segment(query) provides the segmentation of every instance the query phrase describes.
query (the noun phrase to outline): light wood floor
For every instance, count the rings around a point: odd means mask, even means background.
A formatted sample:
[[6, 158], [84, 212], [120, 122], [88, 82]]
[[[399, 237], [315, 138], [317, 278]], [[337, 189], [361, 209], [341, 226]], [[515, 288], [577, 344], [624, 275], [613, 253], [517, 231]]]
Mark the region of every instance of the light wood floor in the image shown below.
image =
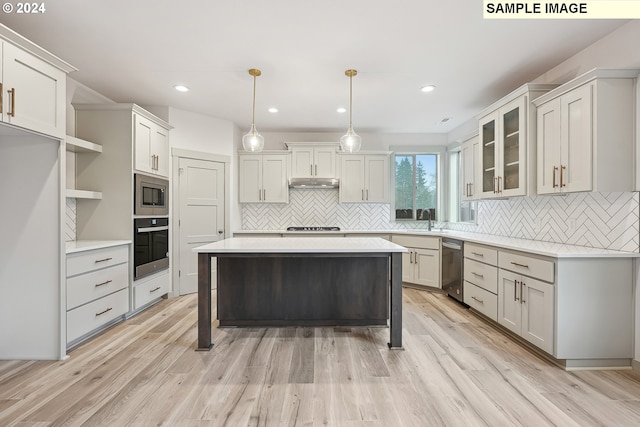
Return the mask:
[[60, 362], [0, 361], [0, 426], [325, 426], [640, 426], [640, 374], [632, 371], [563, 371], [531, 353], [442, 294], [404, 289], [404, 351], [387, 350], [388, 330], [384, 328], [319, 328], [213, 329], [214, 350], [196, 353], [196, 295], [168, 300], [121, 324], [72, 351], [68, 360]]

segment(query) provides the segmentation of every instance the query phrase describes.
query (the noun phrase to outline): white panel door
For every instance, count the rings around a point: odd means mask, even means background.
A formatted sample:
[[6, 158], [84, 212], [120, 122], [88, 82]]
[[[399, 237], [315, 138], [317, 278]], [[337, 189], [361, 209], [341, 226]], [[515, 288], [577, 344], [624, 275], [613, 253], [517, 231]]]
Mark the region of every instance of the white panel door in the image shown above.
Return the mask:
[[143, 117], [136, 115], [135, 118], [134, 143], [134, 150], [135, 155], [134, 160], [136, 170], [149, 173], [153, 173], [152, 164], [151, 153], [153, 134], [153, 123]]
[[263, 191], [262, 198], [262, 202], [284, 203], [288, 203], [288, 186], [287, 165], [288, 155], [264, 155], [262, 161], [262, 187]]
[[501, 269], [499, 271], [498, 294], [498, 323], [517, 334], [521, 334], [522, 327], [521, 325], [522, 321], [520, 297], [519, 293], [521, 276]]
[[385, 155], [381, 155], [377, 156], [365, 156], [365, 196], [364, 200], [368, 202], [380, 203], [389, 202], [389, 193], [388, 188], [389, 184], [389, 158]]
[[314, 176], [321, 178], [336, 178], [336, 147], [316, 147], [314, 150]]
[[561, 177], [561, 191], [568, 192], [591, 191], [593, 187], [592, 183], [593, 133], [591, 128], [592, 124], [592, 85], [585, 85], [561, 97]]
[[550, 194], [559, 191], [559, 171], [561, 158], [560, 123], [560, 99], [558, 98], [540, 106], [537, 110], [537, 194]]
[[522, 283], [521, 289], [522, 317], [522, 337], [548, 353], [553, 355], [554, 333], [554, 286], [537, 280], [524, 277]]
[[[179, 261], [179, 295], [197, 292], [197, 277], [198, 273], [197, 254], [191, 251], [195, 247], [223, 239], [225, 235], [224, 224], [225, 200], [224, 196], [225, 182], [224, 163], [184, 158], [179, 158], [179, 186], [179, 210], [178, 214], [180, 250]], [[212, 287], [215, 287], [215, 262], [213, 262]]]
[[415, 261], [415, 278], [414, 283], [437, 288], [441, 288], [440, 281], [440, 265], [439, 250], [415, 249], [415, 253], [414, 257]]
[[301, 178], [307, 178], [313, 176], [313, 147], [293, 147], [291, 151], [292, 151], [292, 177]]
[[169, 131], [157, 125], [154, 125], [152, 136], [152, 146], [151, 150], [153, 155], [157, 156], [155, 173], [162, 176], [167, 177], [169, 176]]
[[340, 181], [339, 198], [341, 203], [348, 202], [364, 202], [364, 156], [359, 156], [343, 155], [341, 163], [341, 172]]
[[2, 56], [3, 67], [2, 72], [2, 96], [3, 104], [2, 113], [3, 121], [25, 128], [60, 138], [66, 137], [65, 107], [66, 97], [66, 74], [62, 71], [34, 56], [8, 43], [3, 43]]
[[262, 201], [262, 155], [241, 155], [239, 158], [239, 203], [254, 203]]

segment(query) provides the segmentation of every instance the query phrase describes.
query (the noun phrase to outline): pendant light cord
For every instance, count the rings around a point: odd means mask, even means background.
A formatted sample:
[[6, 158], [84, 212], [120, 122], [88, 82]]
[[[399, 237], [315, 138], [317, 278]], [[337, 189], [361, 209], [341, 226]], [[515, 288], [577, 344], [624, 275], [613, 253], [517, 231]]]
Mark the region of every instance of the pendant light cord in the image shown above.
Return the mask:
[[253, 99], [252, 118], [252, 127], [255, 126], [255, 115], [256, 95], [256, 75], [253, 75], [253, 81], [254, 79], [253, 86]]
[[350, 101], [349, 114], [350, 118], [349, 123], [349, 128], [351, 131], [352, 127], [352, 78], [353, 76], [351, 75], [349, 76], [350, 80]]

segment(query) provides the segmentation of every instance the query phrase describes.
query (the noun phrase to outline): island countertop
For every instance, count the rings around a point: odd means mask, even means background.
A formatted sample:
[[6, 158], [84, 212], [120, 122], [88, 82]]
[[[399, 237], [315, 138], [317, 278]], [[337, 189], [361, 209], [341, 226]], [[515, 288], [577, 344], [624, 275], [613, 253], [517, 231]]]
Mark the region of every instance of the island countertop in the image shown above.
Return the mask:
[[404, 247], [378, 237], [325, 237], [303, 238], [265, 238], [231, 238], [215, 242], [194, 248], [192, 252], [203, 253], [294, 253], [298, 254], [311, 253], [399, 253], [409, 251]]

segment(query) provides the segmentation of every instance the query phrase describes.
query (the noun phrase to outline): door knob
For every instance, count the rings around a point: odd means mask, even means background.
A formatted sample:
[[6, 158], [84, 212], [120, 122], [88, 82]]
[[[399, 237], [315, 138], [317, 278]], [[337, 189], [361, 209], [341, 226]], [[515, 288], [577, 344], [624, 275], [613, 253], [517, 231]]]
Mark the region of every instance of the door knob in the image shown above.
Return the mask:
[[222, 235], [224, 232], [224, 230], [218, 230], [218, 234]]

